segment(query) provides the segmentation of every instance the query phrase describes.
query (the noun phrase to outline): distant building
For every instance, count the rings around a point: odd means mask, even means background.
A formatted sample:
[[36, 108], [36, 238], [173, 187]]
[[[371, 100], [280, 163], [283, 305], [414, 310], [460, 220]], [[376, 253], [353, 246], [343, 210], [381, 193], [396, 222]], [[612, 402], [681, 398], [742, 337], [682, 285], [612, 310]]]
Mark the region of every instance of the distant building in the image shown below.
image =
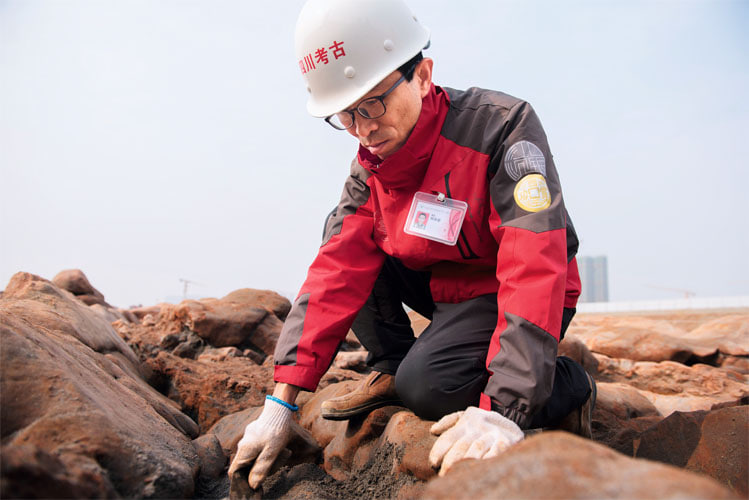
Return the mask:
[[607, 262], [607, 256], [587, 257], [583, 256], [577, 258], [582, 286], [582, 291], [579, 302], [609, 302]]

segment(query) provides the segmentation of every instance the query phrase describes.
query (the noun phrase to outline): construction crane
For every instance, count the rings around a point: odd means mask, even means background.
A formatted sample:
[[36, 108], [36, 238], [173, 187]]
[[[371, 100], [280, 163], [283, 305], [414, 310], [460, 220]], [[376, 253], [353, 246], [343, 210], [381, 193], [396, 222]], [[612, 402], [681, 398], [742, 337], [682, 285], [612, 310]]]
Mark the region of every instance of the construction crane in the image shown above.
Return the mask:
[[186, 299], [187, 297], [188, 286], [192, 284], [195, 285], [202, 286], [206, 286], [206, 285], [193, 281], [185, 279], [180, 278], [179, 281], [183, 283], [183, 299]]
[[647, 287], [660, 290], [680, 293], [683, 294], [685, 299], [687, 299], [695, 296], [696, 293], [690, 290], [675, 288], [664, 287], [655, 285], [646, 285]]

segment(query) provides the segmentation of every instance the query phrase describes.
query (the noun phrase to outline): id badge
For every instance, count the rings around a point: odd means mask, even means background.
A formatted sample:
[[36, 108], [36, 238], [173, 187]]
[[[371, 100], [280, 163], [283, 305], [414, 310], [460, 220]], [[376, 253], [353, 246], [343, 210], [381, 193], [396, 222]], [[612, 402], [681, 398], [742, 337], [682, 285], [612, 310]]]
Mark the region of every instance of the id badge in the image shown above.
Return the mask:
[[466, 202], [445, 197], [441, 192], [437, 195], [417, 191], [414, 196], [404, 229], [405, 233], [439, 242], [448, 245], [454, 246], [457, 242], [468, 206]]

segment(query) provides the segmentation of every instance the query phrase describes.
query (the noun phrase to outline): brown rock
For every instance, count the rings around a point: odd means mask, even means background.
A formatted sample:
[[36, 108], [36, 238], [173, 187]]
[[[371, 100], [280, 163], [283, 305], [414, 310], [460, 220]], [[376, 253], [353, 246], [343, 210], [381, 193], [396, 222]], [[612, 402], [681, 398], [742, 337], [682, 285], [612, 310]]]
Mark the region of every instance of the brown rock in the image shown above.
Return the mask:
[[749, 407], [743, 406], [710, 411], [703, 422], [703, 432], [700, 440], [685, 468], [692, 471], [703, 473], [725, 484], [744, 497], [749, 496], [749, 479], [748, 475], [749, 465]]
[[192, 332], [186, 332], [184, 336], [172, 350], [171, 352], [176, 356], [183, 358], [196, 359], [205, 347], [205, 342], [197, 335]]
[[736, 499], [730, 490], [711, 479], [670, 466], [626, 457], [597, 443], [563, 432], [545, 432], [516, 444], [498, 457], [484, 460], [466, 460], [457, 464], [446, 476], [430, 480], [421, 497], [425, 499], [517, 499], [630, 498], [674, 499]]
[[[0, 334], [2, 338], [0, 382], [0, 427], [6, 452], [13, 453], [14, 447], [30, 445], [63, 462], [66, 470], [89, 477], [85, 482], [108, 496], [107, 480], [117, 495], [131, 497], [186, 497], [192, 495], [199, 461], [189, 438], [174, 427], [180, 426], [179, 412], [162, 401], [162, 397], [136, 379], [135, 356], [105, 321], [50, 282], [29, 274], [18, 273], [11, 280], [0, 303]], [[39, 490], [61, 483], [54, 468], [39, 483]], [[42, 465], [28, 473], [41, 473]], [[39, 463], [45, 463], [45, 456], [40, 455]], [[170, 425], [163, 415], [172, 418]], [[19, 454], [36, 454], [21, 450]]]
[[740, 495], [746, 497], [749, 493], [749, 478], [746, 473], [749, 468], [749, 405], [722, 409], [709, 412], [674, 413], [661, 422], [642, 433], [636, 453], [637, 457], [660, 461], [710, 476], [727, 486]]
[[[233, 458], [239, 441], [242, 437], [246, 426], [257, 419], [260, 415], [263, 407], [251, 407], [241, 411], [222, 418], [209, 430], [209, 434], [215, 435], [226, 456]], [[316, 462], [322, 450], [315, 438], [295, 421], [292, 424], [294, 433], [284, 453], [279, 457], [274, 465], [275, 470], [284, 465], [293, 465], [305, 462]]]
[[698, 342], [693, 342], [686, 338], [686, 332], [665, 320], [645, 317], [625, 317], [614, 316], [603, 318], [596, 327], [583, 331], [573, 329], [571, 333], [581, 339], [591, 351], [615, 358], [624, 358], [639, 361], [652, 361], [656, 362], [668, 360], [682, 363], [693, 357], [707, 357], [717, 352], [717, 346], [710, 347]]
[[630, 385], [619, 383], [609, 383], [599, 382], [597, 385], [597, 392], [596, 407], [613, 414], [620, 419], [627, 419], [646, 416], [660, 416], [659, 412], [649, 399], [644, 396], [636, 389]]
[[644, 396], [649, 399], [662, 415], [666, 416], [675, 411], [685, 411], [708, 410], [719, 405], [733, 405], [744, 404], [749, 396], [749, 386], [745, 377], [739, 373], [702, 364], [687, 366], [680, 363], [668, 361], [658, 363], [650, 362], [636, 362], [624, 359], [614, 359], [601, 355], [595, 355], [599, 362], [599, 372], [598, 377], [601, 381], [625, 383], [634, 387]]
[[251, 349], [244, 349], [242, 352], [242, 356], [247, 358], [251, 360], [256, 364], [261, 365], [265, 362], [266, 356]]
[[112, 308], [108, 308], [104, 305], [97, 303], [92, 304], [94, 305], [90, 305], [90, 309], [100, 316], [101, 318], [110, 323], [117, 321], [121, 321], [130, 322], [128, 318], [117, 309]]
[[168, 305], [162, 306], [157, 327], [165, 333], [178, 333], [186, 328], [196, 333], [214, 347], [236, 346], [241, 348], [250, 347], [268, 355], [272, 354], [283, 323], [267, 309], [247, 303], [213, 299], [204, 299], [200, 301], [187, 300], [175, 306]]
[[175, 404], [157, 392], [145, 382], [151, 370], [143, 367], [131, 349], [120, 337], [109, 323], [102, 319], [89, 308], [71, 299], [70, 295], [42, 278], [26, 273], [18, 273], [11, 279], [2, 304], [3, 310], [44, 332], [59, 334], [62, 342], [67, 337], [75, 339], [100, 355], [91, 354], [101, 368], [123, 385], [144, 399], [165, 419], [176, 428], [189, 436], [195, 437], [198, 433], [197, 425], [181, 412]]
[[317, 390], [311, 398], [302, 405], [300, 403], [299, 420], [300, 424], [310, 432], [321, 446], [325, 447], [338, 435], [344, 432], [346, 427], [346, 421], [340, 421], [328, 420], [321, 417], [320, 412], [321, 404], [326, 400], [346, 394], [352, 391], [357, 385], [357, 381], [346, 381], [328, 385], [327, 387]]
[[231, 303], [223, 303], [215, 299], [205, 299], [201, 301], [187, 300], [175, 306], [167, 306], [162, 308], [160, 320], [176, 324], [172, 331], [181, 331], [186, 327], [195, 332], [215, 347], [234, 346], [241, 345], [270, 313], [265, 309], [257, 307], [248, 308]]
[[349, 478], [339, 482], [327, 474], [315, 464], [307, 463], [290, 468], [281, 469], [277, 474], [268, 478], [263, 484], [263, 498], [318, 499], [394, 499], [417, 498], [420, 489], [425, 483], [407, 475], [392, 474], [394, 446], [387, 444], [376, 449], [366, 464], [352, 473]]
[[[150, 337], [162, 337], [173, 334], [179, 334], [188, 330], [194, 332], [214, 347], [237, 347], [241, 350], [252, 349], [262, 358], [272, 354], [282, 327], [282, 320], [286, 315], [290, 306], [289, 301], [274, 292], [248, 289], [243, 289], [232, 292], [222, 299], [209, 298], [198, 300], [186, 300], [177, 305], [165, 304], [149, 307], [132, 308], [128, 313], [139, 320], [142, 326], [153, 327]], [[150, 338], [149, 343], [153, 345], [159, 345], [158, 339]]]
[[52, 330], [76, 339], [97, 352], [120, 352], [137, 367], [138, 359], [126, 343], [120, 338], [107, 321], [92, 313], [88, 307], [84, 307], [60, 289], [48, 281], [28, 273], [16, 273], [7, 286], [3, 298], [3, 309], [14, 316], [41, 329]]
[[717, 318], [706, 322], [685, 334], [684, 338], [689, 340], [697, 344], [718, 349], [723, 354], [735, 356], [749, 356], [749, 314], [733, 314]]
[[142, 307], [142, 306], [129, 309], [129, 312], [139, 320], [143, 320], [147, 316], [151, 316], [152, 320], [160, 315], [162, 307], [165, 307], [171, 304], [162, 303], [157, 305], [151, 306]]
[[220, 300], [224, 301], [243, 304], [250, 304], [267, 309], [275, 315], [281, 322], [285, 320], [291, 308], [291, 304], [289, 300], [278, 294], [272, 291], [245, 288], [233, 291]]
[[368, 355], [368, 351], [347, 351], [349, 352], [340, 351], [336, 356], [333, 363], [336, 368], [353, 370], [361, 373], [370, 371], [369, 367], [366, 364], [366, 360]]
[[235, 347], [226, 347], [222, 348], [210, 348], [202, 352], [197, 359], [202, 362], [220, 362], [230, 358], [244, 357], [243, 353]]
[[414, 311], [409, 311], [408, 315], [411, 321], [411, 325], [415, 335], [417, 337], [428, 327], [431, 322], [430, 320], [419, 314]]
[[180, 411], [179, 405], [156, 391], [138, 376], [138, 372], [118, 353], [109, 353], [104, 356], [111, 363], [102, 362], [101, 367], [110, 375], [116, 379], [124, 386], [147, 401], [154, 410], [179, 431], [192, 438], [197, 437], [199, 433], [199, 427], [192, 419]]
[[227, 415], [218, 420], [208, 431], [207, 434], [214, 434], [219, 442], [224, 453], [227, 457], [231, 457], [236, 451], [237, 444], [243, 435], [246, 425], [258, 418], [262, 410], [262, 406], [253, 406], [232, 414]]
[[669, 360], [691, 364], [702, 363], [718, 366], [726, 356], [749, 357], [749, 315], [745, 312], [730, 314], [719, 311], [680, 311], [633, 314], [602, 315], [598, 314], [577, 314], [570, 327], [570, 332], [580, 338], [592, 351], [612, 357], [625, 358], [642, 361], [658, 361]]
[[75, 295], [75, 298], [79, 300], [85, 304], [89, 306], [96, 305], [100, 305], [108, 309], [116, 310], [114, 308], [101, 298], [95, 295], [87, 294], [81, 295]]
[[597, 386], [598, 390], [596, 403], [593, 415], [592, 427], [594, 440], [622, 453], [629, 456], [634, 456], [636, 445], [642, 432], [646, 429], [663, 419], [652, 403], [635, 389], [625, 384], [599, 382]]
[[55, 276], [52, 281], [58, 287], [71, 293], [88, 305], [99, 304], [111, 309], [111, 307], [104, 299], [103, 294], [93, 287], [83, 272], [77, 269], [63, 270]]
[[620, 419], [611, 413], [597, 407], [594, 412], [592, 424], [593, 438], [595, 441], [605, 445], [627, 456], [633, 457], [635, 453], [636, 447], [639, 443], [640, 434], [652, 426], [664, 419], [659, 416], [640, 417], [625, 419]]
[[262, 500], [263, 492], [262, 486], [255, 490], [251, 489], [248, 482], [249, 469], [240, 469], [232, 474], [229, 496], [229, 500]]
[[146, 326], [152, 326], [156, 325], [156, 321], [154, 317], [152, 315], [148, 314], [143, 318], [142, 323]]
[[171, 323], [160, 316], [158, 323], [150, 325], [143, 322], [134, 324], [114, 323], [117, 331], [139, 355], [150, 372], [149, 382], [161, 392], [177, 403], [182, 411], [196, 420], [202, 430], [208, 429], [220, 418], [252, 406], [262, 405], [266, 394], [273, 389], [273, 357], [266, 357], [263, 363], [258, 357], [246, 354], [256, 352], [248, 350], [241, 352], [236, 347], [212, 348], [195, 334], [181, 326], [174, 328], [177, 323]]
[[339, 368], [332, 365], [321, 379], [318, 385], [318, 390], [321, 390], [329, 385], [352, 380], [361, 380], [365, 375], [361, 373], [346, 369]]
[[91, 310], [97, 313], [101, 318], [110, 323], [113, 323], [117, 321], [121, 321], [127, 323], [131, 323], [138, 322], [138, 320], [130, 311], [122, 309], [113, 308], [109, 308], [103, 305], [97, 303], [89, 306]]
[[407, 474], [422, 480], [427, 480], [436, 475], [436, 471], [429, 465], [428, 457], [437, 436], [431, 434], [429, 430], [434, 422], [423, 420], [416, 416], [410, 411], [401, 411], [393, 415], [383, 433], [378, 446], [381, 447], [388, 443], [392, 444], [396, 451], [394, 458], [393, 474]]
[[716, 364], [722, 368], [732, 370], [745, 375], [749, 375], [749, 356], [720, 355]]
[[589, 373], [595, 377], [598, 371], [598, 362], [587, 347], [577, 336], [567, 334], [559, 344], [558, 349], [558, 356], [567, 356], [580, 364]]
[[687, 463], [700, 438], [702, 431], [702, 424], [708, 412], [707, 411], [681, 412], [676, 411], [641, 434], [635, 454], [637, 458], [645, 458], [671, 464], [683, 468]]
[[104, 470], [93, 460], [88, 463], [73, 463], [69, 466], [57, 457], [36, 446], [28, 444], [2, 446], [0, 453], [0, 497], [5, 498], [117, 498], [117, 495]]
[[342, 350], [361, 350], [363, 347], [354, 333], [353, 330], [349, 330], [341, 346]]
[[323, 453], [324, 461], [324, 470], [330, 475], [338, 480], [347, 479], [352, 470], [359, 469], [367, 463], [377, 448], [378, 439], [386, 427], [392, 415], [403, 409], [399, 407], [389, 406], [376, 409], [368, 414], [353, 418], [344, 422], [345, 426], [343, 432], [337, 434], [325, 448]]
[[220, 362], [202, 362], [187, 358], [181, 358], [173, 354], [161, 351], [154, 357], [148, 358], [145, 362], [153, 372], [151, 383], [178, 404], [182, 411], [197, 421], [201, 429], [209, 429], [219, 418], [252, 406], [261, 406], [264, 402], [265, 395], [273, 391], [272, 363], [259, 366], [247, 358], [227, 358]]
[[122, 317], [123, 321], [130, 323], [136, 323], [140, 320], [129, 310], [121, 308], [114, 309], [114, 311]]
[[257, 347], [262, 352], [269, 356], [273, 354], [277, 342], [284, 323], [274, 315], [267, 315], [264, 319], [251, 334], [248, 341], [242, 344], [248, 344], [252, 347]]
[[[292, 438], [284, 451], [288, 453], [284, 464], [295, 465], [303, 463], [318, 463], [323, 449], [312, 435], [295, 420], [291, 423], [293, 432]], [[283, 464], [273, 464], [277, 468]]]
[[227, 459], [228, 455], [225, 454], [220, 443], [215, 434], [211, 433], [207, 433], [193, 440], [193, 444], [200, 460], [200, 469], [199, 480], [207, 482], [215, 479], [224, 474], [224, 470], [227, 464]]

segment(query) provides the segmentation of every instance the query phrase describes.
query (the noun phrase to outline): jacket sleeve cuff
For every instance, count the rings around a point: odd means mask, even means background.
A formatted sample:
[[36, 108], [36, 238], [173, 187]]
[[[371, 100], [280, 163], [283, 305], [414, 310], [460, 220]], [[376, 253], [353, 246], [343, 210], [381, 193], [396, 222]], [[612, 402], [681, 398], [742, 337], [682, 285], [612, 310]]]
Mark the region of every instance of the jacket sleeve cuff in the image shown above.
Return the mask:
[[501, 406], [484, 393], [481, 392], [479, 408], [487, 410], [494, 411], [517, 424], [522, 429], [526, 429], [530, 421], [529, 415], [517, 408], [506, 408]]
[[300, 387], [302, 389], [309, 391], [315, 391], [322, 375], [318, 373], [314, 370], [306, 367], [283, 365], [276, 365], [274, 368], [274, 381], [278, 383], [285, 383]]

